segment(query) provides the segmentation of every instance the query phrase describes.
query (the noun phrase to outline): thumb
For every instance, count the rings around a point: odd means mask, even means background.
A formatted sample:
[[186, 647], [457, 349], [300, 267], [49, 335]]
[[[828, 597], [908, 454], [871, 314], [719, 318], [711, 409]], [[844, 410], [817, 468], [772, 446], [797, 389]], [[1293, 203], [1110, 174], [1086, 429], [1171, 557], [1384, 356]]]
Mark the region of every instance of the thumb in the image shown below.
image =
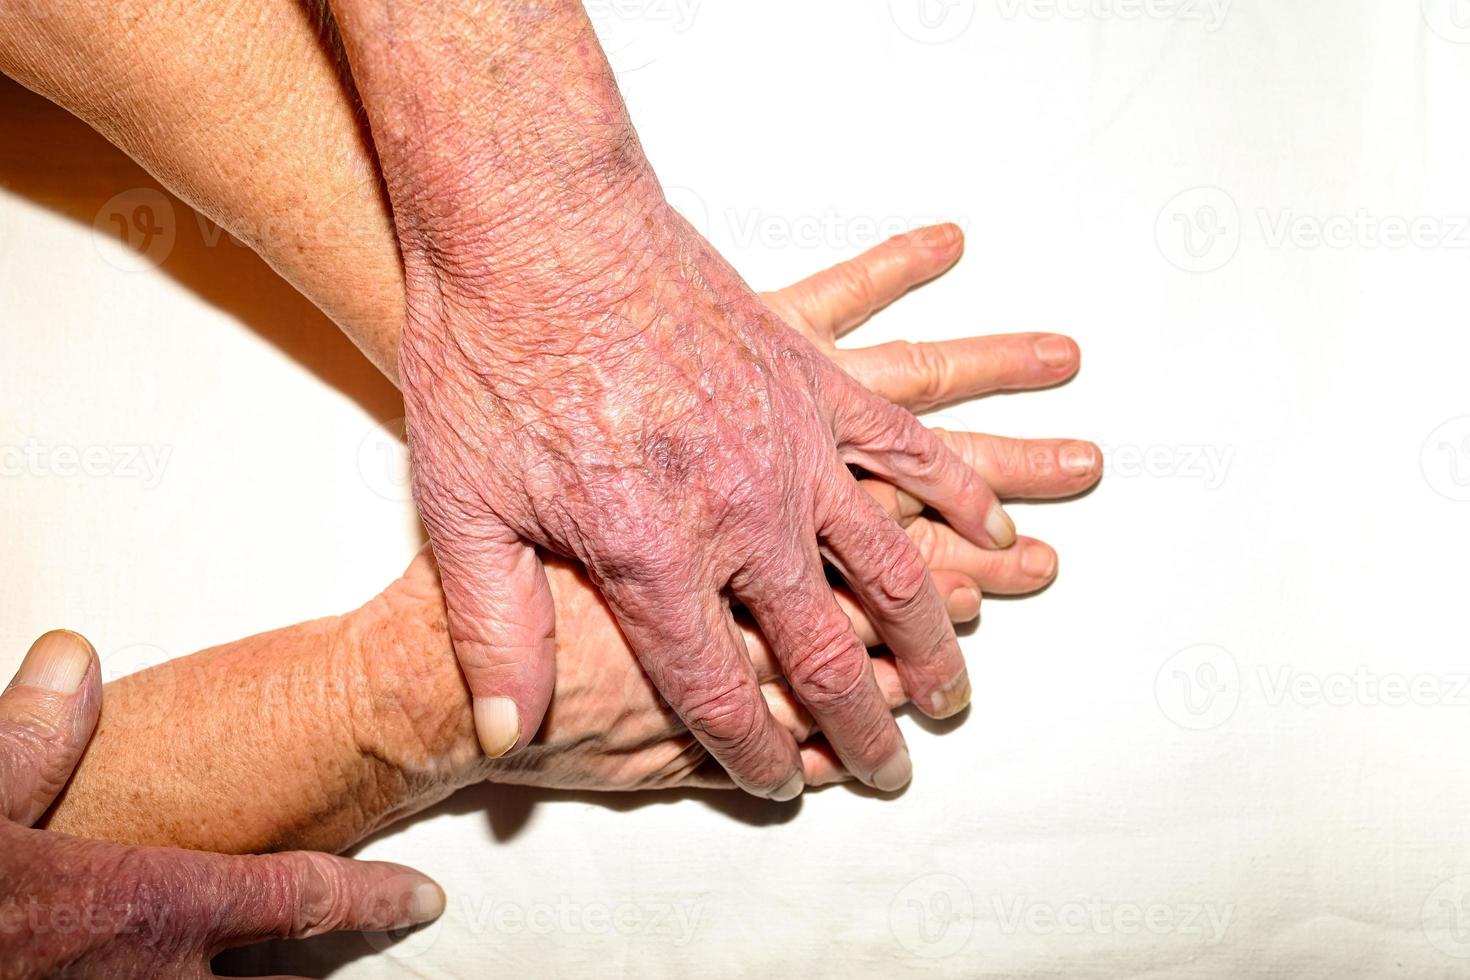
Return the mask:
[[42, 816], [68, 780], [92, 734], [101, 706], [100, 666], [91, 644], [80, 635], [63, 629], [48, 632], [35, 641], [12, 682], [0, 696], [0, 816], [28, 827]]
[[449, 634], [472, 697], [475, 726], [482, 751], [492, 759], [524, 747], [538, 730], [552, 695], [555, 678], [555, 606], [545, 570], [535, 548], [507, 531], [504, 539], [477, 537], [467, 545], [459, 540], [432, 540], [447, 606]]
[[209, 904], [200, 911], [218, 926], [218, 934], [208, 937], [219, 947], [239, 946], [275, 937], [300, 939], [336, 931], [378, 932], [403, 929], [437, 919], [445, 909], [445, 893], [434, 881], [412, 869], [393, 863], [355, 860], [314, 852], [299, 851], [253, 856], [189, 855], [202, 866], [195, 879], [205, 884], [204, 894], [196, 896]]

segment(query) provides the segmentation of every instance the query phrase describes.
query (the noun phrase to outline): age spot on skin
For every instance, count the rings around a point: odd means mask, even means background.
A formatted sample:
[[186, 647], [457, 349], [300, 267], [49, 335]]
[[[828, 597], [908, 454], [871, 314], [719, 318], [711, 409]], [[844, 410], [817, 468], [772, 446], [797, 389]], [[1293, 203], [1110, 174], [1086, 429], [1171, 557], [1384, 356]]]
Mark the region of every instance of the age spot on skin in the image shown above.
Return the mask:
[[683, 442], [666, 433], [656, 433], [644, 438], [641, 448], [648, 470], [658, 483], [667, 485], [672, 484], [682, 485], [687, 479], [689, 468], [689, 454]]

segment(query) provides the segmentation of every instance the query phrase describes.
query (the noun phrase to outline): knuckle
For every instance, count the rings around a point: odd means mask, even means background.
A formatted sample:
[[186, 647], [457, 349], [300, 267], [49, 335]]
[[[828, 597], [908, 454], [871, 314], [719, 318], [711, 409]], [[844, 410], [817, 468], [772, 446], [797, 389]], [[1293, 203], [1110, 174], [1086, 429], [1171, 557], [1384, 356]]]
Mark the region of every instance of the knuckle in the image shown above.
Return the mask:
[[904, 355], [910, 372], [918, 383], [914, 393], [921, 404], [932, 404], [941, 401], [952, 388], [954, 366], [951, 360], [943, 355], [938, 346], [923, 342], [903, 342]]
[[731, 453], [707, 477], [712, 494], [707, 503], [709, 523], [717, 525], [732, 521], [753, 520], [760, 521], [772, 518], [780, 509], [773, 503], [772, 490], [783, 486], [789, 481], [788, 455], [791, 449], [772, 445], [764, 451]]
[[[341, 867], [325, 855], [303, 851], [294, 857], [294, 870], [284, 863], [280, 867], [270, 866], [265, 873], [272, 876], [295, 874], [297, 881], [291, 931], [294, 936], [302, 937], [335, 930], [347, 922], [350, 916], [351, 890]], [[284, 894], [293, 894], [289, 889], [284, 889]]]
[[865, 314], [877, 308], [879, 302], [877, 284], [869, 268], [864, 264], [854, 262], [845, 264], [842, 268], [841, 281], [844, 290]]
[[204, 875], [189, 874], [184, 863], [170, 857], [167, 852], [151, 848], [111, 847], [99, 850], [88, 850], [79, 863], [91, 870], [95, 879], [98, 904], [107, 903], [118, 909], [128, 909], [128, 914], [117, 925], [120, 932], [132, 933], [146, 930], [159, 939], [166, 937], [170, 944], [185, 947], [206, 942], [213, 911], [207, 892], [210, 882]]
[[1045, 481], [1055, 476], [1058, 471], [1057, 460], [1055, 452], [1045, 445], [1038, 445], [1030, 448], [1026, 454], [1025, 474], [1035, 481]]
[[710, 694], [697, 699], [686, 705], [682, 713], [686, 726], [705, 744], [720, 754], [739, 756], [742, 751], [752, 746], [761, 727], [761, 711], [765, 709], [763, 700], [754, 696], [742, 684], [726, 684], [717, 688]]
[[804, 702], [815, 711], [843, 706], [853, 701], [867, 678], [868, 665], [866, 652], [845, 618], [839, 615], [829, 618], [813, 636], [805, 649], [795, 657], [788, 670], [788, 678]]
[[876, 548], [875, 557], [879, 571], [873, 582], [887, 606], [901, 610], [909, 610], [919, 605], [926, 597], [930, 579], [928, 568], [918, 548], [902, 533], [885, 535], [883, 540]]
[[942, 463], [944, 450], [937, 438], [910, 413], [900, 410], [895, 413], [894, 433], [892, 437], [894, 450], [910, 460], [912, 465], [923, 472], [933, 471]]
[[678, 529], [670, 527], [667, 515], [649, 515], [642, 521], [627, 509], [620, 518], [607, 525], [598, 545], [587, 547], [579, 557], [596, 575], [605, 580], [623, 583], [639, 591], [665, 597], [674, 591], [674, 583], [685, 581], [694, 568], [693, 558], [698, 552]]

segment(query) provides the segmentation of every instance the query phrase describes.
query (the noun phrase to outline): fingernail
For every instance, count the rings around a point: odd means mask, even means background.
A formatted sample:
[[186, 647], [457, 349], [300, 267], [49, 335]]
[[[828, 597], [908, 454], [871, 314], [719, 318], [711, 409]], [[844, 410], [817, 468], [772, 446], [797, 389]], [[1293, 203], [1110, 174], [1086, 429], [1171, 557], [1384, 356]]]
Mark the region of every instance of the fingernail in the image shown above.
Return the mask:
[[964, 710], [971, 701], [971, 689], [967, 669], [963, 668], [954, 678], [931, 696], [932, 717], [941, 719], [950, 717]]
[[1054, 576], [1057, 568], [1057, 556], [1050, 548], [1040, 545], [1029, 545], [1024, 550], [1021, 557], [1021, 568], [1030, 577], [1048, 580]]
[[1062, 469], [1072, 476], [1083, 476], [1092, 472], [1096, 465], [1096, 452], [1094, 447], [1086, 443], [1071, 443], [1063, 448], [1059, 454], [1059, 462]]
[[912, 767], [909, 753], [905, 746], [901, 748], [872, 775], [874, 787], [884, 792], [893, 792], [908, 784], [912, 778]]
[[1007, 548], [1015, 541], [1016, 535], [1015, 525], [1000, 504], [996, 503], [990, 509], [984, 521], [985, 530], [998, 548]]
[[902, 520], [919, 516], [924, 511], [924, 504], [914, 496], [900, 489], [897, 493], [898, 517]]
[[442, 889], [435, 883], [427, 881], [416, 886], [411, 894], [408, 912], [410, 924], [419, 924], [433, 921], [442, 915], [446, 906], [446, 898]]
[[931, 229], [927, 236], [933, 246], [941, 248], [949, 248], [959, 243], [963, 238], [963, 233], [959, 226], [953, 223], [943, 223]]
[[772, 794], [771, 799], [780, 802], [785, 802], [793, 799], [801, 794], [805, 785], [803, 776], [801, 772], [797, 772], [790, 777], [781, 787]]
[[980, 591], [972, 587], [962, 586], [952, 591], [947, 598], [947, 610], [952, 623], [965, 623], [973, 621], [979, 616], [981, 601]]
[[1073, 363], [1075, 359], [1075, 344], [1067, 338], [1057, 335], [1047, 335], [1035, 341], [1033, 347], [1036, 357], [1046, 365], [1052, 367], [1061, 367]]
[[519, 737], [519, 721], [518, 708], [512, 699], [504, 697], [487, 697], [474, 699], [473, 713], [477, 733], [483, 753], [493, 759], [502, 757], [515, 745]]
[[32, 645], [14, 679], [11, 686], [22, 685], [35, 687], [66, 695], [76, 693], [91, 663], [93, 654], [91, 644], [80, 635], [66, 630], [54, 630], [43, 635]]

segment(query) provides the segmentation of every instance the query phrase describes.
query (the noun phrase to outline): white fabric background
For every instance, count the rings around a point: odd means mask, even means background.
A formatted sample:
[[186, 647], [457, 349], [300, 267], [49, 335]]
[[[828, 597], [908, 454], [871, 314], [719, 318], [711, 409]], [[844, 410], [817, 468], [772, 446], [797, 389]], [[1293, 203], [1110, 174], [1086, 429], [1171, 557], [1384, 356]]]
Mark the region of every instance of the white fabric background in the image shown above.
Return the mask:
[[[1083, 344], [1084, 372], [1065, 389], [989, 400], [950, 412], [949, 423], [1017, 435], [1091, 437], [1108, 447], [1111, 470], [1099, 491], [1073, 504], [1013, 507], [1019, 525], [1062, 551], [1061, 579], [1039, 598], [987, 602], [983, 627], [967, 640], [975, 707], [952, 731], [905, 720], [917, 777], [901, 799], [826, 790], [787, 808], [732, 798], [588, 797], [490, 789], [465, 795], [362, 850], [423, 868], [449, 889], [446, 919], [379, 954], [360, 937], [309, 944], [294, 969], [348, 978], [512, 975], [1092, 977], [1463, 976], [1470, 972], [1466, 609], [1470, 473], [1467, 190], [1470, 9], [1463, 0], [1147, 0], [602, 1], [593, 5], [649, 153], [678, 203], [760, 288], [783, 284], [878, 240], [886, 227], [953, 217], [969, 229], [962, 266], [867, 327], [859, 340], [1062, 328]], [[7, 86], [0, 156], [0, 445], [5, 451], [0, 665], [10, 670], [39, 631], [64, 624], [93, 638], [111, 676], [211, 644], [358, 605], [399, 572], [419, 542], [391, 429], [397, 396], [319, 317], [254, 259], [175, 203], [160, 208], [162, 269], [97, 230], [153, 183], [66, 115]], [[66, 476], [65, 455], [34, 465], [18, 451], [103, 447], [105, 476]], [[133, 448], [165, 459], [160, 476], [123, 465]], [[1395, 239], [1392, 220], [1416, 220], [1417, 242]]]

